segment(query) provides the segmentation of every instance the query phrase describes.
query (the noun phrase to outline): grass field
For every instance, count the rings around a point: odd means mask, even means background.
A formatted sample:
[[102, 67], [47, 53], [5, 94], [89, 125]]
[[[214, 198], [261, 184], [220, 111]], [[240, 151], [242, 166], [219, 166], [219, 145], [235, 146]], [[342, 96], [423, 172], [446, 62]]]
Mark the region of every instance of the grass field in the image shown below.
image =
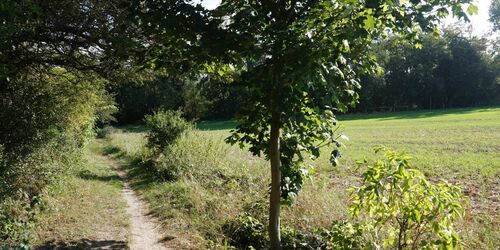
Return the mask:
[[[346, 209], [348, 202], [346, 189], [357, 182], [359, 174], [353, 167], [358, 159], [374, 159], [373, 147], [383, 145], [399, 150], [404, 150], [413, 155], [413, 166], [421, 170], [432, 180], [446, 179], [463, 187], [470, 200], [465, 218], [458, 223], [467, 249], [498, 249], [500, 238], [499, 222], [500, 166], [500, 108], [477, 108], [360, 115], [346, 115], [339, 117], [342, 133], [351, 138], [345, 144], [341, 166], [334, 168], [330, 166], [327, 153], [312, 163], [318, 168], [314, 178], [306, 184], [293, 206], [284, 209], [283, 218], [284, 224], [301, 229], [308, 229], [325, 226], [336, 220], [347, 218]], [[178, 142], [180, 163], [187, 166], [185, 175], [179, 181], [163, 183], [152, 181], [138, 174], [136, 189], [150, 202], [155, 214], [165, 221], [172, 238], [184, 242], [194, 242], [200, 239], [217, 239], [222, 224], [242, 211], [250, 211], [264, 220], [269, 168], [263, 159], [254, 157], [237, 147], [224, 144], [223, 140], [236, 123], [229, 121], [198, 123], [199, 131], [193, 132]], [[144, 130], [140, 127], [128, 127], [112, 132], [108, 138], [111, 147], [115, 147], [123, 154], [133, 157], [138, 155], [144, 144]]]
[[126, 212], [126, 204], [121, 194], [123, 184], [116, 172], [110, 168], [108, 160], [100, 154], [98, 141], [94, 141], [85, 151], [85, 158], [82, 163], [78, 164], [49, 188], [48, 205], [44, 212], [40, 214], [36, 229], [38, 238], [34, 245], [36, 249], [67, 249], [91, 249], [98, 248], [121, 249], [126, 248], [129, 235], [129, 221]]

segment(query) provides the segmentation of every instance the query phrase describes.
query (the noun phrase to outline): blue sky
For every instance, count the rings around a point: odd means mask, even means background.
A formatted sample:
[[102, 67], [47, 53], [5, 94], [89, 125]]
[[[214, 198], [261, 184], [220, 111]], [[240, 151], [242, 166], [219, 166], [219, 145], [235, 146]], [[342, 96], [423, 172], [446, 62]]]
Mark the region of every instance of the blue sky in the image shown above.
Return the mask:
[[[488, 20], [489, 17], [488, 14], [489, 7], [491, 0], [474, 0], [475, 4], [479, 9], [478, 13], [470, 18], [471, 19], [472, 31], [474, 35], [483, 35], [487, 33], [491, 28], [491, 24]], [[195, 0], [195, 2], [201, 2], [203, 6], [209, 9], [213, 9], [220, 5], [221, 0]], [[445, 25], [453, 23], [457, 21], [456, 19], [449, 17], [444, 23]]]

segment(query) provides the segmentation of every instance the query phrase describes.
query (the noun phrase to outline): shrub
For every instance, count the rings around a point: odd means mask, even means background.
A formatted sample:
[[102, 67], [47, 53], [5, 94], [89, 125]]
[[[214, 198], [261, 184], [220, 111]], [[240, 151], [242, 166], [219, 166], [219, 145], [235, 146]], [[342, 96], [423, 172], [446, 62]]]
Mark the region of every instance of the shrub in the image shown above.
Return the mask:
[[[334, 222], [330, 228], [322, 228], [308, 232], [304, 232], [291, 228], [286, 227], [282, 228], [282, 249], [329, 249], [342, 250], [361, 249], [362, 231], [359, 225], [354, 226], [346, 222]], [[247, 213], [242, 213], [235, 220], [231, 221], [223, 226], [223, 232], [228, 238], [228, 243], [239, 249], [267, 249], [268, 245], [267, 227], [258, 220], [252, 217]]]
[[108, 110], [113, 105], [104, 88], [104, 81], [93, 75], [67, 71], [63, 68], [55, 67], [55, 68], [26, 73], [21, 77], [11, 80], [6, 88], [0, 90], [0, 129], [0, 144], [4, 145], [6, 152], [10, 154], [23, 155], [29, 154], [38, 147], [42, 147], [57, 137], [63, 137], [70, 138], [82, 146], [92, 133], [94, 122], [100, 119], [97, 115], [98, 111]]
[[265, 249], [267, 245], [266, 231], [266, 227], [258, 220], [252, 217], [246, 213], [238, 215], [236, 219], [227, 223], [227, 224], [223, 226], [223, 231], [225, 235], [229, 238], [228, 242], [232, 245], [239, 248], [247, 248]]
[[165, 111], [160, 111], [156, 112], [152, 115], [147, 115], [145, 118], [146, 124], [150, 131], [146, 134], [147, 142], [146, 146], [151, 149], [156, 153], [160, 153], [166, 150], [170, 146], [187, 130], [192, 126], [182, 118], [182, 113], [179, 111], [175, 111], [167, 110]]
[[156, 154], [151, 154], [150, 150], [146, 150], [142, 152], [141, 159], [144, 164], [153, 173], [155, 177], [165, 181], [170, 181], [175, 180], [182, 176], [192, 179], [196, 179], [204, 186], [214, 185], [222, 189], [221, 183], [213, 184], [213, 181], [235, 181], [241, 175], [237, 173], [228, 174], [232, 176], [227, 176], [226, 170], [230, 167], [230, 163], [224, 156], [230, 153], [230, 146], [219, 140], [213, 140], [205, 138], [201, 132], [194, 129], [188, 131], [178, 138], [175, 143], [171, 144], [166, 151], [160, 151]]
[[286, 228], [282, 229], [282, 244], [284, 249], [321, 249], [344, 250], [348, 250], [361, 249], [362, 243], [361, 244], [362, 236], [362, 228], [358, 225], [352, 225], [348, 222], [338, 221], [333, 223], [331, 227], [318, 229], [311, 232], [301, 232], [297, 230]]
[[177, 150], [169, 150], [161, 154], [150, 156], [146, 151], [145, 160], [143, 160], [143, 165], [152, 172], [154, 177], [162, 181], [173, 181], [179, 179], [188, 167], [186, 160], [181, 158], [178, 154]]
[[35, 217], [39, 211], [38, 202], [39, 201], [38, 197], [31, 198], [25, 193], [20, 190], [17, 194], [3, 200], [0, 204], [0, 249], [29, 249], [29, 243], [34, 238], [33, 229], [35, 225]]
[[143, 165], [153, 173], [155, 177], [164, 181], [169, 179], [169, 181], [178, 179], [187, 165], [186, 160], [184, 157], [183, 153], [185, 149], [181, 147], [176, 147], [176, 143], [187, 130], [191, 128], [191, 124], [186, 121], [181, 117], [182, 113], [179, 111], [160, 111], [145, 117], [146, 123], [150, 130], [146, 135], [147, 142], [146, 146], [149, 150], [142, 155], [142, 159]]
[[[460, 188], [446, 182], [435, 184], [429, 183], [421, 172], [409, 168], [409, 156], [389, 149], [379, 148], [375, 152], [384, 151], [385, 158], [369, 164], [362, 162], [358, 165], [366, 167], [363, 177], [363, 181], [361, 186], [354, 188], [352, 195], [352, 204], [349, 212], [355, 217], [365, 219], [364, 229], [367, 239], [375, 248], [420, 249], [451, 249], [459, 246], [460, 239], [453, 227], [453, 221], [465, 213], [460, 203], [463, 198]], [[359, 215], [364, 211], [363, 218]]]

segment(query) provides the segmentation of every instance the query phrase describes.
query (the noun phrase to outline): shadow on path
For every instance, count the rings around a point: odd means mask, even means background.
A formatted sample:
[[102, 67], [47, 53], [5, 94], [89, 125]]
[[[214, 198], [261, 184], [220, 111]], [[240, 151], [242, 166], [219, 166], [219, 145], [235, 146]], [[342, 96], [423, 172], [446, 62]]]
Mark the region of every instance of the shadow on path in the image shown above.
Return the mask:
[[87, 180], [94, 180], [106, 182], [113, 181], [118, 181], [122, 179], [117, 175], [111, 175], [101, 176], [91, 172], [87, 170], [83, 171], [81, 171], [78, 176], [82, 179]]
[[46, 242], [42, 245], [34, 248], [36, 250], [67, 249], [73, 250], [80, 249], [109, 249], [113, 250], [118, 249], [129, 249], [126, 242], [122, 241], [106, 240], [100, 240], [80, 239], [82, 240], [67, 242], [60, 242], [50, 241]]

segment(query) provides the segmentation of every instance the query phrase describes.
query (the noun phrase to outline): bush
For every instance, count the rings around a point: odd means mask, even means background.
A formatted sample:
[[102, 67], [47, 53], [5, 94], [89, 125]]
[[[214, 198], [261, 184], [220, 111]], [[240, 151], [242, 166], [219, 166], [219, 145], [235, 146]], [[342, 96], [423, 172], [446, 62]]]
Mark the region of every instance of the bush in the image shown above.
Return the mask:
[[[153, 152], [151, 150], [144, 150], [140, 156], [143, 165], [152, 173], [154, 177], [163, 181], [171, 181], [176, 180], [182, 176], [190, 178], [195, 178], [201, 183], [206, 186], [211, 185], [212, 181], [219, 180], [219, 177], [227, 181], [234, 176], [228, 177], [221, 168], [224, 165], [230, 164], [223, 158], [230, 146], [220, 141], [206, 140], [201, 132], [194, 129], [186, 132], [177, 139], [175, 143], [171, 144], [166, 150], [161, 151], [157, 150]], [[221, 187], [219, 182], [215, 186]]]
[[33, 231], [35, 224], [35, 220], [39, 210], [38, 197], [31, 198], [25, 193], [21, 191], [14, 195], [3, 200], [0, 204], [0, 249], [29, 249], [29, 243], [34, 238]]
[[376, 248], [396, 249], [450, 249], [459, 247], [460, 239], [453, 227], [453, 221], [465, 213], [460, 203], [464, 198], [459, 187], [445, 182], [434, 184], [429, 183], [421, 172], [409, 168], [409, 162], [411, 158], [403, 153], [399, 153], [389, 149], [380, 148], [375, 151], [383, 151], [386, 157], [371, 164], [363, 162], [359, 165], [366, 167], [363, 177], [362, 186], [354, 188], [352, 195], [352, 204], [349, 209], [353, 216], [364, 220], [364, 231], [366, 240]]
[[150, 131], [146, 134], [147, 142], [146, 146], [152, 150], [156, 153], [160, 153], [164, 151], [168, 148], [185, 132], [192, 126], [182, 118], [182, 113], [179, 111], [175, 111], [167, 110], [165, 111], [160, 111], [156, 112], [152, 115], [147, 115], [145, 118], [146, 124]]
[[[346, 222], [334, 222], [330, 228], [323, 228], [315, 230], [311, 232], [302, 232], [295, 229], [286, 227], [282, 228], [282, 249], [329, 249], [342, 250], [361, 249], [362, 231], [360, 226], [354, 226]], [[268, 245], [267, 227], [258, 220], [252, 217], [247, 212], [239, 215], [236, 219], [227, 223], [223, 227], [223, 232], [228, 239], [228, 243], [239, 249], [267, 249]]]
[[183, 157], [184, 149], [175, 146], [175, 144], [187, 130], [191, 128], [191, 124], [186, 121], [181, 117], [182, 113], [179, 111], [159, 111], [145, 117], [146, 124], [150, 130], [146, 135], [147, 142], [146, 146], [149, 150], [142, 155], [142, 159], [143, 165], [153, 173], [155, 177], [164, 181], [168, 180], [169, 181], [178, 179], [186, 167], [186, 159]]
[[332, 224], [332, 226], [328, 228], [322, 228], [309, 232], [301, 232], [297, 230], [286, 228], [282, 230], [282, 241], [283, 249], [322, 249], [347, 250], [362, 249], [362, 228], [358, 225], [352, 225], [346, 222], [339, 221]]
[[186, 160], [181, 158], [178, 154], [176, 149], [174, 153], [171, 149], [167, 150], [169, 151], [156, 155], [151, 156], [147, 151], [144, 161], [143, 159], [143, 165], [152, 172], [153, 176], [158, 179], [162, 181], [173, 181], [179, 179], [186, 169], [187, 169]]
[[223, 226], [223, 232], [228, 238], [228, 242], [233, 246], [238, 248], [242, 248], [249, 249], [247, 248], [264, 249], [267, 247], [266, 228], [263, 223], [252, 217], [249, 214], [245, 213], [237, 216], [235, 220], [229, 222]]

